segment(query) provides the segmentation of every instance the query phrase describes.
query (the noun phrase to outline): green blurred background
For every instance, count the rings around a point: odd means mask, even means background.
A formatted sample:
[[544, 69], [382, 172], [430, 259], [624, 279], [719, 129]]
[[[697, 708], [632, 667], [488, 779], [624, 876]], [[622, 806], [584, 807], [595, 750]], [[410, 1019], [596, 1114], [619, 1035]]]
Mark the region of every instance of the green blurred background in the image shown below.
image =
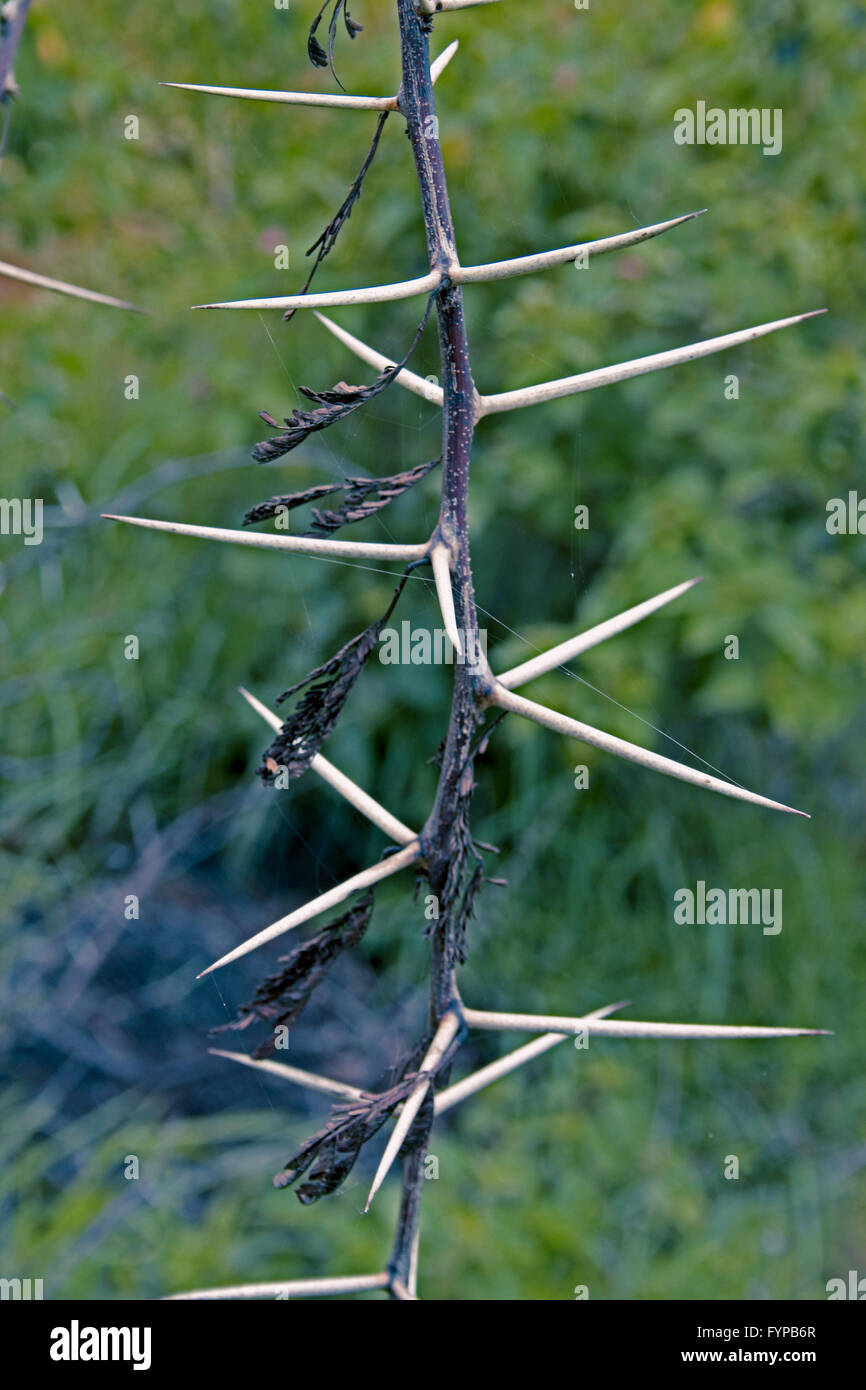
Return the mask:
[[[511, 886], [482, 895], [461, 988], [473, 1005], [572, 1014], [628, 996], [633, 1017], [826, 1027], [833, 1038], [686, 1044], [596, 1040], [587, 1053], [566, 1045], [452, 1113], [431, 1137], [440, 1175], [425, 1190], [420, 1293], [434, 1299], [569, 1299], [581, 1283], [595, 1299], [825, 1298], [825, 1281], [865, 1267], [866, 1087], [863, 1080], [864, 538], [827, 535], [825, 503], [862, 484], [862, 132], [866, 118], [866, 7], [827, 0], [712, 0], [693, 5], [509, 1], [437, 20], [433, 52], [457, 36], [462, 47], [436, 91], [461, 256], [477, 262], [609, 234], [706, 206], [709, 214], [634, 251], [466, 293], [476, 381], [491, 393], [827, 305], [828, 316], [697, 364], [482, 423], [474, 455], [471, 509], [477, 591], [495, 663], [508, 664], [697, 573], [705, 582], [664, 612], [531, 688], [535, 698], [676, 758], [681, 744], [749, 787], [812, 812], [810, 822], [713, 797], [508, 720], [479, 764], [474, 824]], [[270, 1177], [327, 1112], [322, 1101], [207, 1055], [208, 1029], [226, 1021], [280, 952], [275, 947], [196, 985], [194, 974], [235, 942], [379, 855], [381, 836], [311, 778], [275, 794], [253, 775], [268, 735], [235, 693], [241, 681], [267, 702], [384, 609], [395, 580], [380, 571], [148, 534], [97, 520], [102, 509], [231, 526], [262, 497], [353, 473], [389, 474], [438, 453], [438, 411], [396, 389], [264, 472], [248, 458], [265, 408], [281, 417], [299, 403], [296, 387], [372, 377], [309, 316], [189, 313], [201, 301], [291, 292], [305, 277], [303, 252], [334, 213], [368, 148], [374, 116], [233, 102], [160, 88], [164, 80], [334, 90], [304, 55], [313, 3], [66, 4], [35, 0], [16, 68], [21, 89], [0, 174], [0, 258], [135, 301], [151, 312], [133, 316], [0, 281], [1, 493], [45, 498], [47, 535], [39, 548], [2, 536], [2, 1046], [8, 1061], [1, 1144], [2, 1275], [45, 1279], [45, 1297], [133, 1298], [210, 1284], [381, 1269], [398, 1201], [393, 1178], [369, 1217], [359, 1214], [381, 1143], [372, 1143], [341, 1193], [307, 1209]], [[292, 1033], [290, 1061], [366, 1085], [402, 1054], [424, 1017], [426, 962], [422, 906], [402, 879], [384, 886], [364, 945], [337, 968]], [[370, 663], [326, 754], [412, 825], [425, 819], [448, 702], [448, 671]], [[424, 273], [423, 229], [403, 123], [392, 118], [357, 209], [315, 288], [388, 281]], [[673, 112], [696, 103], [784, 109], [784, 148], [675, 146]], [[695, 884], [783, 889], [784, 928], [675, 926], [672, 893]], [[349, 91], [390, 93], [399, 81], [393, 4], [356, 0], [362, 35], [338, 40], [338, 72]], [[420, 312], [415, 302], [334, 312], [349, 329], [396, 357]], [[435, 473], [356, 536], [420, 538], [436, 516]], [[411, 583], [398, 612], [420, 626], [436, 619], [426, 582]], [[457, 1075], [522, 1040], [488, 1035], [466, 1047]], [[414, 366], [437, 372], [435, 334], [429, 330]], [[123, 919], [127, 894], [140, 895], [140, 921]], [[574, 790], [574, 765], [590, 766], [590, 789]], [[590, 506], [590, 530], [573, 529], [576, 504]], [[274, 269], [275, 245], [290, 246], [290, 270]], [[140, 637], [140, 660], [124, 660], [125, 635]], [[724, 1179], [725, 1156], [739, 1156], [740, 1180]], [[140, 1158], [140, 1180], [123, 1178], [126, 1156]], [[739, 661], [722, 656], [729, 634], [740, 637]], [[126, 116], [139, 116], [140, 139], [124, 139]], [[724, 398], [727, 374], [739, 375], [739, 400]]]

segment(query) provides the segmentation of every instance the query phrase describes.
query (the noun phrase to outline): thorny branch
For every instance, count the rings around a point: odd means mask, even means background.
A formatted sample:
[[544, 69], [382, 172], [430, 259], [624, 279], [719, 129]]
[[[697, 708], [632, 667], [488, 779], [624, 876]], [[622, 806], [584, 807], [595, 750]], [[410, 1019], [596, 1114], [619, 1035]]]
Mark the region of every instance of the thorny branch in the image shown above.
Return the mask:
[[[466, 819], [472, 786], [471, 739], [480, 716], [478, 679], [466, 664], [456, 664], [451, 708], [434, 805], [421, 836], [431, 891], [438, 900], [439, 914], [431, 934], [430, 1026], [432, 1030], [456, 999], [455, 967], [462, 954], [464, 928], [478, 884], [474, 874], [467, 891], [469, 905], [460, 910], [468, 834]], [[461, 289], [444, 281], [436, 299], [443, 399], [441, 503], [437, 537], [447, 545], [452, 564], [457, 625], [467, 643], [478, 640], [478, 624], [472, 579], [466, 508], [475, 414], [475, 395]], [[429, 20], [418, 16], [413, 0], [398, 0], [402, 71], [398, 104], [406, 123], [420, 189], [430, 269], [446, 274], [458, 257], [429, 68]], [[423, 1168], [409, 1159], [404, 1162], [401, 1213], [391, 1264], [398, 1271], [406, 1270], [417, 1231]]]
[[[428, 929], [431, 951], [428, 1015], [423, 1033], [377, 1090], [365, 1091], [270, 1060], [268, 1043], [254, 1054], [217, 1053], [338, 1098], [325, 1126], [289, 1158], [275, 1185], [293, 1185], [304, 1204], [336, 1190], [351, 1170], [361, 1150], [394, 1116], [396, 1123], [378, 1167], [367, 1206], [398, 1156], [402, 1158], [402, 1190], [396, 1235], [388, 1267], [382, 1273], [193, 1292], [179, 1297], [265, 1297], [282, 1288], [315, 1297], [377, 1288], [402, 1301], [417, 1299], [418, 1229], [426, 1141], [435, 1116], [579, 1031], [614, 1037], [695, 1038], [758, 1038], [800, 1035], [820, 1030], [610, 1020], [619, 1003], [574, 1018], [469, 1009], [460, 998], [455, 978], [478, 891], [487, 878], [481, 853], [494, 848], [473, 839], [469, 823], [475, 763], [495, 726], [510, 712], [649, 768], [738, 799], [789, 812], [793, 809], [630, 744], [512, 693], [515, 688], [633, 625], [691, 588], [696, 579], [678, 585], [495, 677], [484, 658], [456, 662], [448, 728], [434, 760], [440, 774], [432, 809], [420, 833], [410, 830], [324, 759], [320, 752], [405, 585], [407, 570], [385, 614], [280, 698], [307, 691], [285, 723], [246, 691], [245, 697], [277, 734], [259, 770], [265, 779], [315, 771], [402, 848], [267, 927], [201, 973], [208, 974], [363, 891], [365, 895], [282, 961], [284, 969], [266, 979], [229, 1028], [243, 1029], [255, 1021], [293, 1023], [340, 953], [361, 941], [372, 911], [374, 884], [406, 867], [427, 879], [438, 911]], [[293, 412], [286, 433], [255, 447], [258, 461], [275, 459], [361, 406], [396, 381], [442, 407], [441, 495], [437, 525], [423, 546], [330, 541], [330, 532], [375, 513], [431, 471], [432, 462], [386, 478], [356, 478], [273, 497], [247, 512], [245, 526], [345, 490], [338, 510], [314, 511], [314, 532], [284, 537], [128, 517], [114, 518], [153, 529], [305, 554], [344, 555], [431, 564], [445, 628], [457, 653], [482, 652], [472, 579], [467, 515], [470, 457], [476, 423], [484, 416], [603, 386], [719, 351], [811, 317], [800, 315], [578, 376], [498, 395], [480, 397], [473, 381], [461, 285], [561, 266], [581, 250], [595, 255], [636, 243], [693, 219], [694, 213], [599, 241], [475, 267], [460, 267], [438, 132], [432, 85], [454, 52], [454, 43], [430, 68], [429, 43], [433, 14], [494, 0], [396, 0], [401, 50], [401, 86], [395, 98], [338, 97], [194, 86], [192, 90], [263, 100], [350, 106], [381, 111], [372, 147], [342, 206], [310, 251], [318, 252], [312, 274], [333, 245], [357, 200], [390, 110], [403, 116], [416, 168], [428, 251], [428, 274], [401, 284], [307, 296], [312, 273], [298, 295], [283, 299], [241, 301], [201, 307], [294, 309], [323, 303], [364, 303], [428, 294], [426, 311], [407, 355], [396, 364], [318, 314], [325, 326], [381, 374], [370, 386], [301, 391], [319, 408]], [[542, 1036], [448, 1088], [451, 1063], [467, 1029], [539, 1032]], [[331, 1], [326, 0], [310, 28], [308, 50], [313, 65], [334, 69], [334, 41], [340, 17], [351, 39], [359, 29], [343, 0], [333, 0], [326, 51], [315, 34]], [[435, 307], [440, 351], [440, 388], [404, 369]]]

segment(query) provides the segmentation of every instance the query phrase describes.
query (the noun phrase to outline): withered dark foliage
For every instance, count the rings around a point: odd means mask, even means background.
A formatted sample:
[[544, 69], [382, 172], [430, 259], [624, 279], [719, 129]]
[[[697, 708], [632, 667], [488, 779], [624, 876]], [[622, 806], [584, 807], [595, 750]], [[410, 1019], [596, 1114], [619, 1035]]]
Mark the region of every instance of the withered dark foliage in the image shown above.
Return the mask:
[[336, 81], [342, 86], [334, 68], [333, 56], [338, 20], [341, 12], [348, 35], [352, 39], [364, 27], [352, 19], [348, 10], [348, 0], [336, 0], [329, 25], [328, 44], [327, 54], [315, 35], [330, 0], [325, 0], [310, 28], [308, 35], [307, 49], [310, 60], [316, 67], [329, 67]]
[[418, 465], [412, 469], [382, 478], [370, 478], [347, 476], [342, 484], [319, 485], [300, 492], [276, 496], [258, 505], [246, 513], [242, 524], [247, 525], [275, 516], [282, 507], [291, 510], [311, 501], [344, 489], [347, 494], [338, 510], [313, 510], [314, 527], [303, 534], [313, 537], [329, 535], [344, 525], [362, 520], [378, 512], [424, 477], [442, 461], [438, 459]]
[[[257, 444], [251, 453], [257, 462], [269, 462], [283, 456], [305, 441], [311, 434], [326, 428], [349, 415], [385, 390], [410, 359], [427, 324], [436, 294], [429, 296], [425, 312], [407, 353], [400, 362], [389, 367], [368, 385], [354, 386], [341, 381], [328, 390], [317, 392], [303, 386], [299, 388], [302, 394], [319, 405], [312, 411], [296, 410], [283, 421], [289, 427], [287, 431]], [[260, 412], [260, 418], [277, 429], [279, 423], [266, 412]]]
[[[414, 1086], [420, 1065], [430, 1043], [430, 1035], [426, 1035], [398, 1068], [398, 1080], [383, 1091], [367, 1093], [357, 1100], [334, 1106], [326, 1124], [289, 1159], [284, 1168], [273, 1180], [277, 1188], [289, 1187], [309, 1170], [308, 1179], [295, 1190], [301, 1204], [308, 1205], [335, 1191], [350, 1173], [363, 1146], [376, 1135], [399, 1104], [407, 1098]], [[425, 1145], [433, 1119], [433, 1087], [429, 1091], [405, 1139], [402, 1151], [410, 1151]], [[458, 1044], [455, 1038], [436, 1071], [436, 1079], [446, 1078]]]
[[342, 505], [336, 510], [313, 509], [314, 527], [308, 534], [327, 536], [344, 525], [360, 521], [380, 511], [419, 481], [442, 461], [438, 459], [418, 465], [412, 469], [382, 478], [346, 477], [347, 491]]
[[313, 937], [279, 960], [285, 965], [281, 971], [265, 979], [257, 989], [252, 1000], [239, 1007], [237, 1019], [212, 1030], [214, 1034], [230, 1030], [240, 1031], [257, 1022], [267, 1022], [272, 1026], [269, 1038], [255, 1049], [253, 1056], [260, 1059], [270, 1056], [276, 1049], [275, 1029], [280, 1025], [289, 1027], [298, 1019], [314, 991], [319, 986], [343, 951], [357, 946], [366, 932], [373, 911], [374, 893], [371, 888], [346, 912], [323, 928]]
[[401, 579], [386, 611], [379, 619], [351, 639], [330, 659], [280, 695], [276, 703], [282, 703], [303, 688], [310, 687], [270, 745], [257, 771], [266, 784], [272, 785], [282, 767], [292, 780], [303, 774], [338, 720], [346, 700], [378, 641], [381, 630], [392, 614], [408, 578], [408, 569]]
[[345, 484], [341, 483], [315, 485], [303, 491], [275, 496], [249, 510], [243, 518], [243, 525], [249, 525], [270, 518], [282, 509], [292, 510], [313, 501], [343, 490]]
[[[334, 247], [340, 232], [350, 217], [353, 209], [361, 194], [364, 179], [374, 159], [389, 112], [385, 111], [380, 113], [372, 143], [362, 166], [339, 209], [330, 222], [306, 253], [307, 257], [317, 252], [316, 257], [305, 283], [297, 293], [305, 295], [320, 265]], [[298, 310], [290, 308], [284, 315], [284, 320], [289, 321]]]

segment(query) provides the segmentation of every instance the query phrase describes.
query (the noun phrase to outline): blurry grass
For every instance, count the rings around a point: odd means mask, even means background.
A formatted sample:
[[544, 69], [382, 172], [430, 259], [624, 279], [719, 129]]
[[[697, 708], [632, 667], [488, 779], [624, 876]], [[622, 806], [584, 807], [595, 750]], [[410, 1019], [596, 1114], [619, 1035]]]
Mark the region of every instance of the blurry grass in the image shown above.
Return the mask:
[[[709, 206], [708, 216], [627, 256], [466, 296], [479, 387], [502, 390], [828, 303], [832, 315], [729, 355], [481, 426], [471, 498], [476, 583], [496, 662], [508, 663], [697, 572], [706, 582], [672, 609], [586, 657], [579, 674], [618, 703], [557, 672], [530, 693], [620, 735], [679, 755], [630, 710], [749, 786], [814, 813], [807, 824], [709, 797], [508, 722], [478, 767], [477, 833], [500, 844], [510, 889], [484, 893], [462, 988], [474, 1004], [571, 1012], [629, 995], [634, 1016], [833, 1027], [834, 1038], [760, 1044], [569, 1043], [456, 1113], [432, 1144], [441, 1168], [425, 1199], [423, 1291], [429, 1298], [568, 1298], [583, 1283], [593, 1298], [822, 1297], [826, 1279], [862, 1264], [865, 1089], [862, 1081], [863, 539], [826, 535], [825, 502], [857, 485], [864, 380], [857, 329], [863, 309], [857, 134], [863, 123], [862, 8], [711, 1], [688, 11], [666, 0], [638, 25], [620, 2], [585, 14], [551, 1], [441, 22], [435, 47], [459, 33], [461, 49], [439, 89], [443, 139], [461, 248], [470, 261], [517, 254]], [[345, 1192], [307, 1211], [269, 1177], [324, 1112], [319, 1103], [205, 1056], [206, 1029], [223, 1021], [262, 967], [195, 988], [194, 971], [235, 940], [378, 854], [382, 840], [319, 786], [302, 783], [277, 799], [251, 786], [264, 736], [234, 690], [241, 681], [267, 701], [386, 608], [396, 576], [131, 532], [96, 519], [114, 509], [230, 526], [270, 492], [355, 472], [388, 473], [438, 453], [438, 412], [393, 392], [275, 469], [250, 464], [259, 408], [288, 414], [296, 388], [365, 375], [310, 318], [186, 312], [205, 299], [287, 291], [362, 160], [374, 123], [329, 112], [290, 112], [160, 90], [159, 79], [326, 88], [302, 56], [306, 13], [192, 0], [163, 13], [92, 4], [84, 44], [75, 12], [53, 0], [35, 7], [17, 69], [22, 90], [2, 171], [1, 257], [148, 305], [142, 319], [0, 283], [0, 367], [3, 495], [44, 496], [48, 531], [42, 548], [3, 537], [0, 852], [5, 908], [3, 1046], [18, 1042], [0, 1172], [3, 1273], [45, 1278], [48, 1296], [134, 1297], [203, 1284], [377, 1268], [386, 1257], [396, 1192], [360, 1221], [364, 1161]], [[422, 912], [401, 883], [383, 890], [371, 934], [292, 1036], [300, 1063], [368, 1082], [418, 1026], [425, 974]], [[410, 824], [423, 821], [436, 776], [428, 765], [447, 710], [448, 672], [371, 666], [327, 753]], [[419, 274], [424, 238], [401, 124], [391, 121], [359, 207], [320, 279], [320, 288]], [[672, 111], [695, 101], [785, 108], [784, 154], [673, 147]], [[696, 881], [783, 888], [785, 929], [673, 927], [672, 892]], [[368, 4], [339, 68], [349, 90], [390, 92], [398, 81], [391, 9]], [[429, 531], [437, 506], [430, 479], [357, 534], [404, 540]], [[409, 339], [415, 306], [395, 305], [341, 316], [352, 330], [392, 354]], [[201, 811], [143, 877], [141, 922], [124, 923], [123, 899], [157, 839]], [[423, 579], [410, 583], [398, 616], [431, 622], [434, 608]], [[465, 1054], [483, 1063], [517, 1039], [482, 1039]], [[273, 246], [291, 245], [291, 273], [273, 271]], [[572, 529], [575, 503], [590, 505], [590, 532]], [[572, 789], [574, 764], [590, 765], [590, 791]], [[740, 635], [740, 662], [721, 658], [726, 634]], [[125, 634], [140, 636], [141, 660], [123, 660]], [[142, 1158], [138, 1183], [121, 1176], [128, 1153]], [[723, 1179], [724, 1155], [740, 1155], [740, 1180]], [[122, 139], [128, 113], [139, 114], [141, 141]], [[740, 375], [740, 400], [724, 400], [727, 373]], [[140, 400], [123, 399], [126, 375], [140, 376]], [[418, 369], [438, 369], [432, 335]]]

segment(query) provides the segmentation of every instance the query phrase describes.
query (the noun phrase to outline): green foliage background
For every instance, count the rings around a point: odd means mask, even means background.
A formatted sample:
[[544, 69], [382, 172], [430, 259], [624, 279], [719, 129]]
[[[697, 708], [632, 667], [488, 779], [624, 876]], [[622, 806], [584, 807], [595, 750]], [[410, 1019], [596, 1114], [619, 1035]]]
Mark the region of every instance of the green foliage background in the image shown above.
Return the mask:
[[[494, 664], [507, 664], [697, 573], [705, 582], [668, 610], [533, 687], [535, 698], [677, 757], [677, 741], [748, 786], [813, 813], [810, 822], [715, 798], [507, 720], [478, 766], [475, 830], [498, 845], [509, 886], [483, 895], [461, 988], [476, 1006], [576, 1012], [628, 996], [634, 1017], [825, 1026], [834, 1037], [763, 1043], [569, 1043], [454, 1113], [431, 1140], [441, 1176], [425, 1192], [421, 1294], [438, 1299], [569, 1299], [585, 1283], [592, 1298], [823, 1298], [826, 1280], [864, 1266], [863, 899], [863, 537], [826, 534], [826, 502], [862, 485], [862, 131], [866, 114], [866, 8], [854, 3], [712, 0], [693, 5], [509, 1], [436, 21], [435, 52], [456, 35], [462, 47], [436, 90], [459, 244], [468, 263], [542, 249], [708, 207], [707, 216], [633, 251], [466, 294], [476, 377], [482, 391], [505, 390], [826, 305], [829, 315], [726, 355], [482, 424], [472, 467], [473, 559]], [[371, 377], [309, 316], [189, 313], [201, 301], [288, 292], [303, 279], [303, 252], [336, 209], [366, 152], [374, 117], [211, 99], [158, 86], [167, 80], [332, 90], [303, 52], [313, 5], [189, 0], [161, 6], [35, 3], [16, 70], [21, 90], [0, 175], [0, 258], [135, 300], [149, 316], [127, 315], [1, 282], [2, 495], [44, 497], [48, 530], [40, 548], [3, 536], [0, 861], [4, 882], [2, 1042], [11, 1059], [1, 1141], [2, 1274], [45, 1278], [46, 1297], [132, 1298], [209, 1284], [381, 1268], [397, 1208], [393, 1180], [370, 1217], [359, 1216], [377, 1144], [340, 1194], [306, 1210], [269, 1178], [325, 1112], [317, 1101], [207, 1056], [207, 1029], [225, 1021], [278, 952], [195, 986], [195, 973], [232, 943], [378, 855], [382, 839], [309, 779], [277, 795], [254, 785], [264, 733], [234, 692], [241, 681], [268, 701], [385, 608], [395, 580], [385, 573], [172, 539], [98, 521], [103, 509], [230, 526], [269, 493], [354, 472], [387, 473], [437, 455], [438, 412], [395, 390], [263, 474], [249, 459], [261, 408], [282, 416], [299, 403], [295, 388]], [[372, 928], [356, 959], [342, 964], [292, 1035], [292, 1060], [366, 1085], [415, 1038], [424, 1007], [424, 915], [401, 880], [381, 890]], [[424, 820], [448, 701], [447, 671], [372, 664], [326, 752], [410, 824]], [[399, 279], [423, 272], [425, 250], [413, 170], [400, 119], [391, 119], [360, 203], [315, 288]], [[784, 890], [784, 931], [674, 926], [672, 893], [697, 881]], [[784, 109], [784, 152], [674, 145], [673, 111], [696, 102]], [[338, 46], [338, 72], [349, 91], [392, 92], [399, 72], [393, 4], [356, 0], [363, 34]], [[349, 329], [396, 357], [411, 337], [418, 304], [335, 311]], [[357, 536], [422, 538], [436, 514], [435, 474]], [[414, 583], [398, 616], [433, 621], [428, 587]], [[518, 1039], [473, 1041], [464, 1062], [481, 1064]], [[123, 921], [123, 897], [141, 891], [141, 921]], [[123, 659], [125, 634], [140, 636], [140, 661]], [[276, 244], [290, 245], [291, 270], [274, 270]], [[590, 506], [590, 531], [574, 531], [576, 504]], [[576, 763], [590, 766], [590, 790], [573, 789]], [[418, 370], [439, 367], [431, 331]], [[140, 1181], [123, 1180], [125, 1156], [140, 1157]], [[721, 655], [729, 633], [740, 637], [739, 661]], [[140, 377], [140, 400], [124, 399], [126, 375]], [[123, 139], [127, 115], [139, 116], [140, 140]], [[724, 399], [727, 374], [740, 376], [739, 400]], [[740, 1158], [739, 1181], [722, 1177], [729, 1154]]]

